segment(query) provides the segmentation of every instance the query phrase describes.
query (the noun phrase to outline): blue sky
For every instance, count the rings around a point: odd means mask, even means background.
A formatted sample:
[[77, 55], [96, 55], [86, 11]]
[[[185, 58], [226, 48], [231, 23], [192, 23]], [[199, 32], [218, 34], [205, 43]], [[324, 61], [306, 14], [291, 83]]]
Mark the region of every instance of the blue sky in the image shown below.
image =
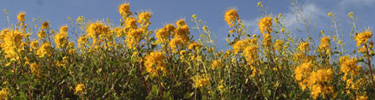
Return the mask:
[[[177, 19], [186, 18], [189, 22], [192, 14], [197, 14], [198, 19], [202, 19], [212, 30], [216, 37], [216, 44], [221, 45], [226, 44], [225, 38], [229, 29], [224, 19], [224, 11], [233, 7], [237, 8], [239, 14], [249, 28], [251, 33], [259, 34], [259, 30], [257, 30], [257, 21], [263, 15], [256, 6], [257, 2], [261, 1], [266, 8], [275, 16], [280, 13], [284, 14], [285, 20], [289, 29], [295, 29], [295, 27], [299, 27], [301, 24], [295, 21], [295, 16], [291, 13], [293, 12], [289, 0], [127, 0], [128, 1], [120, 0], [0, 0], [0, 10], [7, 9], [10, 16], [11, 23], [16, 23], [16, 17], [19, 12], [26, 12], [26, 20], [30, 21], [34, 18], [40, 17], [45, 21], [49, 21], [52, 28], [57, 29], [61, 26], [66, 25], [70, 25], [66, 17], [76, 18], [79, 16], [84, 16], [89, 20], [93, 20], [109, 18], [113, 22], [118, 25], [119, 23], [120, 16], [118, 12], [118, 6], [123, 3], [126, 2], [130, 3], [132, 12], [150, 11], [152, 12], [151, 25], [151, 31], [159, 28], [168, 23], [174, 23]], [[338, 19], [339, 24], [338, 24], [344, 35], [349, 38], [348, 18], [347, 15], [350, 11], [354, 11], [354, 16], [358, 18], [357, 24], [360, 30], [369, 27], [374, 28], [375, 24], [373, 19], [375, 15], [375, 0], [310, 0], [308, 1], [304, 1], [304, 11], [303, 15], [307, 16], [311, 16], [312, 22], [316, 24], [316, 35], [321, 30], [328, 32], [332, 31], [330, 19], [327, 14], [330, 11], [335, 14]], [[7, 28], [8, 23], [3, 12], [0, 12], [0, 29]], [[198, 37], [198, 33], [192, 30], [192, 35]], [[297, 35], [301, 36], [305, 33], [296, 33]], [[192, 22], [187, 25], [193, 26]], [[225, 46], [219, 46], [219, 48], [223, 48]]]

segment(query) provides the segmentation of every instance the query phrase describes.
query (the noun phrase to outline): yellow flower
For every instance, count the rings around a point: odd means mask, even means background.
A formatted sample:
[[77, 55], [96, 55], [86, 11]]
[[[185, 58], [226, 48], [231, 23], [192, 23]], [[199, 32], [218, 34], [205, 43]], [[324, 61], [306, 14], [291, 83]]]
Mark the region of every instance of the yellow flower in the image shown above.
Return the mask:
[[51, 53], [51, 48], [52, 48], [50, 43], [48, 42], [44, 42], [46, 43], [43, 43], [41, 47], [36, 51], [36, 54], [41, 58], [45, 56], [45, 55], [50, 56], [51, 56], [52, 52]]
[[32, 73], [38, 77], [40, 77], [40, 74], [41, 70], [38, 64], [34, 63], [31, 63], [30, 65], [30, 69], [31, 73]]
[[140, 28], [138, 29], [132, 29], [127, 33], [127, 37], [125, 41], [126, 41], [127, 45], [130, 49], [136, 49], [137, 46], [139, 46], [139, 43], [142, 38], [142, 36], [145, 32], [146, 30], [144, 28]]
[[149, 20], [151, 16], [151, 12], [141, 12], [140, 14], [139, 12], [138, 19], [138, 23], [140, 23], [142, 25], [147, 25], [151, 24], [149, 21]]
[[196, 42], [194, 42], [190, 43], [190, 45], [188, 47], [189, 50], [199, 50], [202, 46], [203, 45]]
[[366, 30], [356, 35], [354, 38], [357, 43], [357, 47], [361, 45], [362, 44], [364, 44], [368, 42], [368, 41], [372, 36], [372, 32], [368, 30]]
[[3, 100], [7, 100], [8, 94], [9, 96], [9, 92], [8, 88], [2, 88], [2, 90], [0, 92], [0, 99]]
[[350, 12], [348, 15], [349, 18], [352, 19], [353, 19], [353, 12]]
[[159, 71], [162, 71], [164, 76], [165, 73], [166, 75], [167, 69], [164, 67], [166, 66], [164, 62], [165, 56], [162, 52], [152, 52], [149, 54], [144, 58], [145, 62], [144, 64], [146, 71], [147, 72], [152, 76], [157, 76], [159, 75]]
[[84, 92], [85, 87], [84, 84], [77, 84], [74, 91], [75, 94], [81, 93], [85, 93]]
[[128, 18], [128, 16], [133, 14], [130, 12], [130, 4], [128, 3], [123, 3], [125, 4], [121, 4], [119, 7], [119, 11], [120, 15], [124, 18], [122, 19], [126, 19], [127, 16]]
[[257, 54], [258, 46], [254, 45], [253, 45], [246, 47], [243, 53], [244, 53], [245, 58], [246, 56], [246, 60], [250, 66], [252, 64], [257, 60]]
[[82, 22], [83, 22], [83, 16], [79, 16], [76, 20], [77, 23]]
[[45, 38], [46, 36], [46, 32], [43, 30], [42, 30], [38, 32], [38, 38], [41, 39]]
[[78, 43], [78, 48], [82, 48], [86, 46], [87, 44], [87, 38], [84, 34], [84, 36], [79, 37], [77, 41]]
[[272, 37], [272, 35], [268, 34], [264, 34], [263, 37], [263, 41], [262, 39], [263, 46], [268, 47], [272, 46], [271, 45]]
[[20, 22], [26, 21], [25, 20], [25, 13], [21, 12], [22, 13], [19, 13], [17, 17], [19, 23]]
[[49, 29], [49, 22], [46, 21], [42, 23], [42, 29]]
[[236, 9], [232, 8], [233, 9], [230, 9], [225, 12], [225, 17], [224, 15], [225, 19], [224, 20], [226, 21], [229, 26], [230, 27], [234, 26], [236, 21], [237, 21], [239, 20], [239, 16]]
[[185, 20], [186, 19], [181, 19], [176, 22], [177, 27], [181, 27], [185, 25], [186, 25]]
[[200, 75], [196, 75], [192, 77], [192, 79], [194, 83], [194, 88], [203, 88], [209, 86], [210, 82], [210, 75], [208, 74], [202, 74]]
[[69, 35], [65, 32], [60, 32], [62, 33], [59, 33], [54, 36], [54, 40], [57, 48], [65, 48], [63, 46], [68, 42], [67, 35]]
[[332, 15], [333, 15], [331, 11], [330, 13], [329, 11], [328, 16], [332, 17]]
[[7, 31], [2, 31], [3, 39], [1, 40], [3, 40], [1, 44], [2, 49], [5, 54], [6, 59], [7, 58], [10, 58], [11, 60], [15, 60], [19, 59], [18, 51], [19, 52], [23, 50], [22, 46], [23, 42], [22, 43], [23, 35], [23, 34], [17, 30], [5, 30]]
[[301, 42], [298, 46], [298, 52], [302, 52], [300, 53], [305, 52], [305, 53], [307, 52], [305, 51], [310, 52], [310, 50], [309, 43], [307, 42]]
[[68, 27], [69, 26], [65, 25], [60, 28], [60, 32], [62, 32], [67, 33], [68, 31]]
[[260, 2], [258, 2], [257, 5], [257, 7], [263, 7], [262, 3]]
[[278, 51], [283, 49], [284, 45], [284, 41], [282, 40], [277, 39], [274, 45], [276, 51], [277, 50]]
[[265, 17], [259, 20], [261, 21], [258, 22], [258, 26], [262, 34], [265, 34], [265, 30], [268, 34], [273, 30], [270, 28], [272, 25], [272, 17], [268, 16]]
[[222, 68], [223, 66], [223, 64], [221, 59], [217, 59], [219, 60], [214, 60], [211, 65], [211, 69]]
[[330, 38], [328, 37], [325, 37], [321, 38], [319, 49], [322, 50], [329, 50], [330, 48]]
[[130, 28], [135, 29], [137, 28], [136, 19], [133, 17], [128, 17], [127, 19], [126, 17], [125, 24], [126, 28]]
[[174, 52], [179, 48], [177, 47], [181, 47], [183, 44], [183, 40], [180, 38], [173, 38], [169, 44], [169, 45], [173, 52]]
[[39, 48], [39, 44], [37, 40], [35, 40], [30, 43], [30, 47], [35, 50], [35, 49]]

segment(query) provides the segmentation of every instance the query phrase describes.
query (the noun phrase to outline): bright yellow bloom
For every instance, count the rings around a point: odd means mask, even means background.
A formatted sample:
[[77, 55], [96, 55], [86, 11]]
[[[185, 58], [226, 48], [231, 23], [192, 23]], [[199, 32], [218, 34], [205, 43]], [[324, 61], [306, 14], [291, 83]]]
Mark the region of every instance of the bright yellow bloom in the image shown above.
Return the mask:
[[[159, 44], [163, 43], [166, 43], [170, 37], [170, 32], [174, 30], [175, 29], [173, 25], [167, 24], [169, 25], [165, 25], [164, 28], [162, 28], [156, 31], [156, 35], [157, 41], [155, 42]], [[171, 28], [173, 29], [168, 29]]]
[[124, 18], [122, 19], [126, 19], [129, 15], [133, 15], [132, 14], [130, 11], [130, 4], [128, 3], [123, 3], [125, 4], [121, 4], [118, 9], [119, 9], [119, 11], [120, 15]]
[[189, 50], [199, 50], [202, 46], [203, 45], [196, 42], [194, 42], [190, 43], [190, 45], [188, 47]]
[[127, 19], [126, 17], [125, 24], [126, 28], [130, 28], [135, 29], [137, 28], [136, 19], [133, 17], [128, 17]]
[[305, 51], [310, 52], [310, 50], [309, 43], [307, 42], [301, 42], [298, 46], [298, 52], [302, 52], [300, 53], [305, 52], [305, 53], [307, 52]]
[[54, 40], [57, 48], [65, 48], [63, 46], [68, 42], [67, 35], [68, 37], [68, 33], [64, 32], [60, 32], [62, 33], [59, 33], [54, 36]]
[[321, 94], [325, 99], [326, 95], [330, 94], [334, 95], [333, 88], [334, 87], [329, 84], [332, 82], [333, 73], [331, 69], [320, 69], [316, 71], [311, 73], [307, 80], [307, 84], [309, 88], [311, 91], [311, 96], [315, 99]]
[[210, 85], [210, 75], [208, 74], [202, 74], [200, 75], [196, 75], [192, 77], [192, 79], [194, 83], [194, 88], [202, 88], [206, 87]]
[[8, 88], [2, 88], [2, 90], [0, 92], [0, 99], [3, 100], [7, 100], [8, 94], [9, 96], [9, 92]]
[[19, 55], [18, 55], [21, 50], [23, 50], [22, 46], [23, 42], [22, 43], [23, 35], [23, 34], [17, 30], [9, 30], [5, 31], [2, 31], [3, 39], [0, 39], [4, 41], [1, 44], [2, 49], [5, 54], [6, 59], [7, 58], [10, 58], [11, 60], [15, 60], [19, 59]]
[[169, 44], [169, 45], [174, 53], [178, 48], [179, 46], [180, 48], [183, 44], [183, 40], [180, 38], [173, 38]]
[[20, 22], [25, 21], [25, 13], [21, 12], [22, 13], [19, 13], [17, 17], [19, 23]]
[[160, 71], [162, 71], [164, 76], [165, 73], [166, 75], [167, 69], [164, 67], [166, 66], [164, 62], [164, 59], [166, 59], [165, 55], [161, 52], [151, 52], [151, 53], [147, 55], [144, 59], [145, 63], [144, 64], [146, 71], [147, 72], [152, 76], [156, 76], [160, 75], [159, 72]]
[[329, 50], [330, 48], [330, 38], [328, 37], [325, 37], [321, 38], [321, 39], [319, 47], [320, 50]]
[[49, 22], [46, 21], [42, 23], [42, 29], [49, 29]]
[[149, 20], [151, 17], [151, 12], [141, 12], [140, 14], [139, 12], [138, 19], [138, 23], [140, 23], [142, 25], [147, 25], [151, 24], [149, 21]]
[[186, 25], [185, 20], [186, 19], [181, 19], [176, 22], [177, 27], [181, 27], [185, 25]]
[[371, 40], [372, 34], [372, 32], [368, 30], [366, 30], [356, 35], [354, 38], [357, 44], [357, 46], [361, 46], [359, 45], [363, 44], [367, 43], [370, 38]]
[[85, 93], [84, 92], [85, 87], [84, 84], [77, 84], [74, 91], [75, 94], [81, 93]]
[[330, 13], [329, 11], [328, 16], [332, 17], [333, 13], [331, 11]]
[[39, 48], [39, 44], [37, 40], [35, 40], [30, 43], [30, 47], [34, 50], [37, 50], [35, 49]]
[[272, 26], [272, 17], [268, 16], [265, 17], [259, 20], [261, 21], [258, 22], [258, 26], [260, 30], [260, 31], [262, 34], [266, 34], [267, 31], [268, 35], [272, 30], [270, 27]]
[[236, 9], [232, 8], [232, 9], [227, 10], [224, 17], [226, 18], [224, 19], [227, 23], [229, 26], [230, 27], [234, 26], [236, 21], [240, 20], [239, 19], [239, 16]]
[[46, 32], [43, 30], [42, 30], [38, 32], [38, 38], [41, 39], [45, 38], [46, 36]]
[[272, 35], [268, 34], [264, 34], [263, 37], [263, 41], [262, 39], [263, 46], [268, 47], [272, 46], [271, 45], [272, 39]]
[[353, 19], [353, 12], [350, 12], [348, 15], [349, 18], [352, 19]]
[[249, 46], [245, 48], [243, 53], [246, 58], [246, 61], [249, 62], [247, 63], [251, 65], [252, 64], [258, 59], [257, 56], [258, 46], [256, 45], [253, 45]]
[[92, 38], [96, 38], [102, 35], [105, 35], [109, 33], [110, 32], [109, 28], [110, 29], [108, 26], [103, 24], [103, 23], [98, 22], [96, 23], [91, 23], [88, 27], [86, 31], [87, 31], [87, 35], [91, 37]]
[[139, 43], [142, 38], [142, 35], [147, 31], [143, 28], [139, 28], [141, 29], [132, 29], [127, 33], [127, 37], [125, 41], [126, 41], [127, 46], [131, 49], [136, 49], [137, 46], [139, 46]]
[[51, 48], [51, 43], [47, 42], [43, 43], [41, 47], [36, 51], [36, 54], [41, 58], [43, 58], [45, 55], [50, 56], [51, 56], [52, 52], [51, 53], [52, 46]]

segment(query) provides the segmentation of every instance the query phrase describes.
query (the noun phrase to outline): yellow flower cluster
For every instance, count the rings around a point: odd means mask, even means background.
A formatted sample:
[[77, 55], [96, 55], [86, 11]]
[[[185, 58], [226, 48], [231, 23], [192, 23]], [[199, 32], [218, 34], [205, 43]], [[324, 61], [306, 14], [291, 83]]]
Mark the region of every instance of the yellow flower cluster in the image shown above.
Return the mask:
[[258, 46], [256, 45], [251, 45], [249, 46], [248, 46], [245, 48], [243, 53], [246, 58], [246, 61], [248, 61], [248, 64], [252, 64], [258, 59], [257, 56]]
[[223, 63], [221, 59], [217, 59], [219, 60], [214, 60], [211, 65], [211, 69], [223, 68], [221, 67], [223, 67]]
[[270, 47], [272, 44], [272, 35], [268, 34], [263, 34], [263, 38], [262, 43], [264, 47]]
[[[98, 23], [91, 23], [88, 27], [86, 31], [87, 31], [87, 35], [93, 39], [92, 47], [94, 47], [97, 45], [95, 44], [99, 44], [102, 42], [99, 40], [102, 39], [103, 36], [106, 36], [110, 34], [110, 28], [106, 25], [102, 24], [104, 23], [96, 22]], [[100, 36], [100, 39], [99, 38]]]
[[25, 13], [21, 12], [22, 13], [19, 13], [17, 17], [19, 23], [20, 22], [24, 22], [25, 20]]
[[139, 12], [138, 19], [138, 24], [139, 22], [141, 26], [144, 25], [150, 25], [151, 23], [150, 24], [149, 20], [151, 17], [151, 12], [141, 12], [140, 14]]
[[46, 42], [42, 44], [40, 48], [36, 51], [36, 55], [37, 55], [41, 58], [43, 58], [46, 54], [48, 57], [51, 56], [52, 52], [52, 50], [51, 52], [52, 47], [50, 42]]
[[64, 48], [64, 44], [65, 46], [68, 41], [67, 37], [68, 35], [67, 30], [67, 26], [64, 26], [60, 28], [60, 33], [59, 33], [54, 36], [54, 40], [57, 48]]
[[329, 52], [330, 48], [330, 38], [328, 37], [325, 37], [321, 38], [321, 39], [319, 47], [320, 50], [328, 50]]
[[284, 41], [282, 40], [277, 39], [274, 45], [275, 49], [275, 50], [279, 51], [283, 49], [284, 47]]
[[156, 35], [157, 41], [155, 42], [159, 44], [168, 42], [168, 38], [169, 39], [171, 35], [172, 34], [169, 34], [175, 30], [175, 27], [173, 25], [169, 24], [168, 24], [163, 27], [165, 28], [162, 28], [156, 31]]
[[31, 73], [32, 73], [38, 77], [40, 77], [40, 74], [41, 70], [39, 65], [35, 63], [31, 63], [30, 65], [30, 69]]
[[347, 80], [348, 74], [350, 73], [354, 75], [358, 75], [361, 68], [361, 66], [357, 65], [357, 59], [353, 58], [351, 58], [348, 56], [341, 56], [343, 57], [339, 57], [341, 58], [339, 59], [341, 67], [340, 66], [340, 71], [344, 72], [343, 80], [345, 80], [343, 81]]
[[295, 68], [294, 70], [294, 74], [295, 78], [299, 85], [302, 89], [303, 90], [307, 89], [306, 88], [306, 85], [305, 84], [307, 81], [303, 79], [306, 79], [311, 71], [311, 69], [313, 66], [314, 65], [310, 62], [305, 62], [307, 63], [303, 63]]
[[84, 95], [85, 91], [84, 93], [85, 85], [83, 84], [77, 84], [74, 91], [75, 94], [83, 93]]
[[361, 46], [359, 45], [364, 44], [368, 42], [368, 41], [372, 36], [372, 32], [368, 30], [364, 31], [356, 35], [354, 38], [357, 44], [357, 46]]
[[126, 28], [135, 29], [137, 28], [137, 23], [136, 25], [137, 22], [135, 18], [133, 17], [128, 17], [127, 19], [126, 17], [125, 24]]
[[[310, 47], [308, 42], [301, 42], [298, 46], [298, 47], [297, 51], [301, 53], [304, 53], [310, 52]], [[307, 51], [308, 52], [306, 52], [306, 51]]]
[[262, 34], [266, 34], [267, 31], [268, 35], [272, 30], [270, 27], [272, 26], [272, 17], [268, 16], [266, 17], [265, 17], [259, 20], [261, 21], [258, 22], [258, 26], [260, 30], [260, 31]]
[[138, 29], [132, 29], [127, 33], [127, 37], [125, 41], [126, 41], [127, 46], [131, 49], [136, 49], [137, 46], [139, 46], [139, 43], [142, 38], [142, 35], [147, 32], [146, 31], [144, 28], [140, 28]]
[[174, 33], [172, 34], [173, 36], [173, 38], [180, 38], [182, 39], [184, 44], [187, 44], [190, 40], [190, 36], [189, 38], [190, 32], [189, 27], [185, 24], [185, 20], [184, 19], [180, 19], [182, 20], [179, 20], [176, 22], [177, 28], [176, 28]]
[[133, 15], [132, 14], [130, 11], [130, 4], [126, 3], [122, 4], [119, 6], [119, 11], [120, 15], [124, 18], [122, 19], [126, 19], [129, 15]]
[[8, 88], [2, 88], [0, 92], [0, 99], [3, 100], [7, 100], [7, 98], [9, 94], [9, 92]]
[[239, 16], [236, 9], [232, 8], [233, 9], [230, 9], [225, 12], [225, 17], [224, 15], [225, 19], [224, 20], [226, 21], [229, 26], [230, 27], [234, 26], [236, 21], [237, 21], [239, 20]]
[[308, 80], [307, 83], [308, 88], [311, 90], [311, 95], [315, 100], [320, 94], [324, 97], [322, 98], [327, 98], [325, 97], [329, 94], [331, 94], [334, 98], [335, 96], [333, 89], [333, 85], [332, 87], [330, 84], [332, 81], [333, 73], [331, 69], [319, 69], [319, 70], [312, 72], [310, 76], [306, 79]]
[[164, 76], [165, 73], [166, 75], [167, 69], [164, 67], [166, 66], [164, 62], [164, 59], [166, 59], [165, 55], [161, 52], [152, 52], [143, 59], [145, 60], [144, 64], [146, 71], [152, 76], [157, 76], [159, 75], [159, 71], [162, 71]]
[[202, 46], [202, 44], [195, 42], [194, 42], [190, 43], [190, 45], [188, 47], [189, 50], [199, 50]]
[[194, 83], [194, 88], [202, 88], [207, 87], [210, 83], [210, 75], [208, 74], [202, 74], [200, 75], [196, 75], [192, 77], [192, 79]]
[[49, 29], [49, 22], [45, 21], [47, 22], [43, 22], [41, 26], [42, 26], [42, 29]]
[[0, 40], [2, 41], [1, 43], [1, 47], [4, 53], [6, 58], [10, 58], [12, 60], [18, 60], [19, 58], [19, 52], [23, 50], [22, 46], [23, 42], [22, 43], [23, 35], [23, 34], [17, 30], [13, 30], [5, 29], [1, 31], [1, 38]]
[[234, 43], [232, 47], [233, 47], [233, 51], [234, 53], [238, 53], [246, 48], [247, 46], [252, 45], [258, 45], [258, 38], [255, 38], [251, 39], [247, 39], [238, 41]]
[[42, 30], [38, 32], [38, 36], [39, 40], [44, 39], [46, 36], [46, 32], [43, 30]]

